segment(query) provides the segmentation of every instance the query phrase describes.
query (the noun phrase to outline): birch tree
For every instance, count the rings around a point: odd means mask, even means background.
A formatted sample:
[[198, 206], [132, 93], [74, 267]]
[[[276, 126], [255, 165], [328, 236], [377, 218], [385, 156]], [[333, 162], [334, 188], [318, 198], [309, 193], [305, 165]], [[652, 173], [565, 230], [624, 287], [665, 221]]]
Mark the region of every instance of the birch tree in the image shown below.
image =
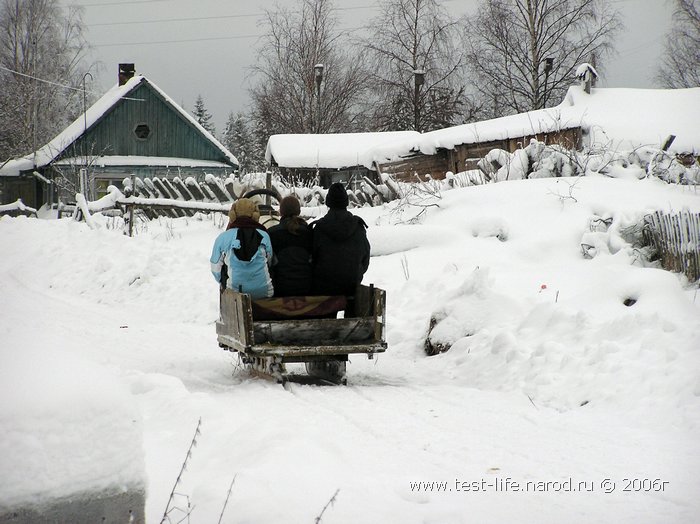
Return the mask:
[[620, 16], [605, 0], [483, 0], [477, 12], [465, 25], [464, 39], [470, 71], [485, 101], [488, 112], [494, 117], [546, 107], [561, 102], [567, 90], [575, 81], [576, 67], [584, 62], [592, 63], [601, 72], [605, 60], [613, 50], [614, 37], [622, 28]]
[[381, 4], [382, 14], [374, 19], [370, 26], [370, 35], [362, 44], [371, 63], [370, 83], [372, 88], [371, 110], [377, 130], [411, 130], [426, 131], [444, 127], [467, 120], [472, 109], [463, 76], [465, 63], [464, 56], [456, 45], [458, 24], [435, 0], [389, 0]]
[[675, 6], [672, 28], [667, 37], [661, 65], [656, 75], [657, 84], [666, 88], [687, 88], [700, 86], [700, 2], [696, 0], [674, 0]]
[[[252, 68], [256, 80], [250, 91], [253, 106], [251, 113], [254, 119], [264, 119], [257, 128], [266, 128], [271, 133], [300, 133], [349, 131], [355, 127], [357, 116], [356, 106], [365, 88], [365, 77], [358, 57], [353, 54], [342, 34], [336, 28], [337, 21], [332, 14], [333, 8], [330, 0], [299, 0], [293, 9], [279, 8], [273, 11], [267, 11], [265, 21], [266, 31], [259, 48], [257, 64]], [[317, 83], [317, 66], [323, 66], [319, 83]]]
[[[83, 97], [90, 101], [92, 96], [83, 92], [83, 75], [91, 68], [86, 63], [88, 47], [83, 35], [84, 31], [80, 9], [74, 7], [62, 8], [58, 0], [0, 0], [0, 122], [0, 163], [10, 158], [26, 154], [45, 144], [83, 111]], [[90, 90], [90, 82], [86, 82], [86, 89]]]

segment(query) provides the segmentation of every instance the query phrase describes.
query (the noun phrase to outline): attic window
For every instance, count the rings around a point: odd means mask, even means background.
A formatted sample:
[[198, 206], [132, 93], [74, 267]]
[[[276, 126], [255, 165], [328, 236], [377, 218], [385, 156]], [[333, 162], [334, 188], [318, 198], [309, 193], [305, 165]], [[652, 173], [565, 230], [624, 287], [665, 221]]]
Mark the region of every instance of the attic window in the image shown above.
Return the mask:
[[141, 140], [146, 140], [149, 136], [151, 131], [149, 125], [142, 123], [137, 125], [134, 129], [134, 133], [137, 138]]

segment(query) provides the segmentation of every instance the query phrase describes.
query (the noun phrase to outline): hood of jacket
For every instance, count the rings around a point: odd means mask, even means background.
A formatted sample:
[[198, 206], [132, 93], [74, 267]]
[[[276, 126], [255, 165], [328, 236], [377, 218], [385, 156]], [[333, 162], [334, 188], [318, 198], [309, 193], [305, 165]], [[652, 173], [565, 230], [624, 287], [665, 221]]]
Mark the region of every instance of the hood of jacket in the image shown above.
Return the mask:
[[353, 236], [357, 229], [361, 227], [367, 227], [363, 219], [355, 215], [344, 209], [329, 209], [326, 215], [314, 224], [314, 229], [323, 233], [333, 240], [345, 240]]

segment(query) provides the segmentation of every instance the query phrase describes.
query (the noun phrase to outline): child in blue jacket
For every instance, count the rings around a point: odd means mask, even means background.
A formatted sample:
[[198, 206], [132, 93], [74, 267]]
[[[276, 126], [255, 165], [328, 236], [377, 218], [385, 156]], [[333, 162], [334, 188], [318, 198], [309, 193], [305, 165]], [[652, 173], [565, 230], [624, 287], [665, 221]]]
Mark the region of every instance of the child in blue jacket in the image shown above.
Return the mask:
[[[270, 238], [265, 227], [258, 223], [260, 214], [257, 204], [248, 198], [241, 198], [234, 203], [229, 213], [229, 223], [226, 231], [220, 234], [215, 241], [210, 261], [213, 277], [220, 283], [231, 289], [250, 294], [253, 299], [269, 297], [273, 296], [273, 286], [270, 274], [273, 253]], [[224, 264], [227, 272], [222, 276]]]

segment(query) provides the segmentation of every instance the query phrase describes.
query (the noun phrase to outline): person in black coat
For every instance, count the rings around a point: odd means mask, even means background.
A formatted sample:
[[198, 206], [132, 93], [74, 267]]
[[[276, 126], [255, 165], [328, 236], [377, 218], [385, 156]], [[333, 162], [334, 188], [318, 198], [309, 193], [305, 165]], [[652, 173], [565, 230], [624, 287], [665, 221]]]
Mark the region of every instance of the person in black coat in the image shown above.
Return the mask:
[[349, 202], [347, 192], [342, 184], [337, 183], [330, 185], [325, 202], [329, 209], [326, 215], [312, 224], [313, 232], [313, 247], [312, 254], [313, 276], [312, 290], [315, 295], [354, 295], [356, 287], [361, 283], [364, 273], [368, 270], [370, 255], [370, 246], [366, 233], [367, 225], [361, 218], [349, 212], [347, 208]]
[[280, 212], [281, 220], [278, 225], [271, 227], [268, 231], [271, 240], [274, 257], [272, 272], [272, 278], [275, 296], [305, 296], [311, 294], [312, 274], [311, 261], [312, 239], [311, 227], [300, 217], [300, 204], [296, 196], [290, 195], [280, 201]]

